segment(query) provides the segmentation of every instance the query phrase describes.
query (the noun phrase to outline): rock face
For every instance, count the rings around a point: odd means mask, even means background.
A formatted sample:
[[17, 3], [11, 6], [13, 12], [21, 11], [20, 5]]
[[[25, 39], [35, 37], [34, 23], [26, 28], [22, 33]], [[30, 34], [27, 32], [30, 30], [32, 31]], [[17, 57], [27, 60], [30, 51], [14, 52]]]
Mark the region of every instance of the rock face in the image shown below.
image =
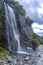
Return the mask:
[[27, 24], [26, 23], [25, 17], [21, 15], [18, 15], [18, 20], [17, 21], [19, 29], [20, 35], [21, 46], [27, 48], [28, 47], [32, 47], [32, 30], [31, 26], [30, 26]]

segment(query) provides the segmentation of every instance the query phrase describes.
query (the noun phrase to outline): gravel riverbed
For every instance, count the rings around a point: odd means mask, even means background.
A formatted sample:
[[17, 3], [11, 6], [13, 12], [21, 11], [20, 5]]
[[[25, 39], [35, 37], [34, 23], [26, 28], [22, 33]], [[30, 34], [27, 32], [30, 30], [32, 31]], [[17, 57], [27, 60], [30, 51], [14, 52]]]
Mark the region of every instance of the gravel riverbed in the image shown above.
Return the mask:
[[9, 55], [4, 57], [0, 57], [0, 65], [37, 65], [37, 62], [41, 57], [39, 54], [35, 53], [34, 54], [26, 55], [19, 54], [15, 55], [17, 54], [13, 55], [9, 54]]

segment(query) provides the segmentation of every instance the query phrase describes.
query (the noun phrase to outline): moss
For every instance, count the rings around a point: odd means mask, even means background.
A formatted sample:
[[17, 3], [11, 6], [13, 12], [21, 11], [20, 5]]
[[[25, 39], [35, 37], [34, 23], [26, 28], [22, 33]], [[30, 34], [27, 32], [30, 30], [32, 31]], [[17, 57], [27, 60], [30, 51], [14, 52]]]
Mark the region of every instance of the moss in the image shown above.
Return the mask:
[[0, 56], [7, 56], [9, 53], [6, 48], [0, 47]]
[[34, 51], [40, 44], [41, 42], [42, 41], [38, 38], [40, 38], [37, 34], [33, 33], [32, 32], [33, 38], [32, 43]]

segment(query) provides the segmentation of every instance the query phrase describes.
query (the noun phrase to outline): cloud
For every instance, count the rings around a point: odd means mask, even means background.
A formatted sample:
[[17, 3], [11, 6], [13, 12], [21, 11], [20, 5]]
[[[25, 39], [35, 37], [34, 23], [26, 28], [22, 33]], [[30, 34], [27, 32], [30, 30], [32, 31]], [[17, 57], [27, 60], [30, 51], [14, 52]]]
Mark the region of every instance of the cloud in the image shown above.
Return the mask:
[[40, 29], [43, 29], [43, 24], [34, 23], [33, 22], [32, 27], [36, 27]]
[[41, 25], [37, 23], [33, 23], [32, 25], [33, 31], [37, 34], [41, 36], [43, 35], [43, 24]]

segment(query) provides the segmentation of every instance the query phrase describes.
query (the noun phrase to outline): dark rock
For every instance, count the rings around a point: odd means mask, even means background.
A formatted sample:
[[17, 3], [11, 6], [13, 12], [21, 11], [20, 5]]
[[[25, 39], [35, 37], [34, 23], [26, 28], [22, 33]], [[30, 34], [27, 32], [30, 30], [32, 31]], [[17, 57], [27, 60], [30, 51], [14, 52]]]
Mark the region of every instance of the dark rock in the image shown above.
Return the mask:
[[25, 56], [27, 57], [23, 60], [28, 61], [29, 60], [29, 56]]
[[19, 15], [18, 18], [18, 23], [20, 34], [20, 36], [21, 46], [24, 46], [26, 49], [29, 45], [29, 47], [32, 47], [32, 30], [31, 26], [28, 25], [28, 27], [25, 20], [25, 17], [21, 15]]
[[11, 60], [7, 61], [9, 63], [12, 61], [9, 61]]
[[38, 57], [41, 57], [41, 55], [38, 55]]

